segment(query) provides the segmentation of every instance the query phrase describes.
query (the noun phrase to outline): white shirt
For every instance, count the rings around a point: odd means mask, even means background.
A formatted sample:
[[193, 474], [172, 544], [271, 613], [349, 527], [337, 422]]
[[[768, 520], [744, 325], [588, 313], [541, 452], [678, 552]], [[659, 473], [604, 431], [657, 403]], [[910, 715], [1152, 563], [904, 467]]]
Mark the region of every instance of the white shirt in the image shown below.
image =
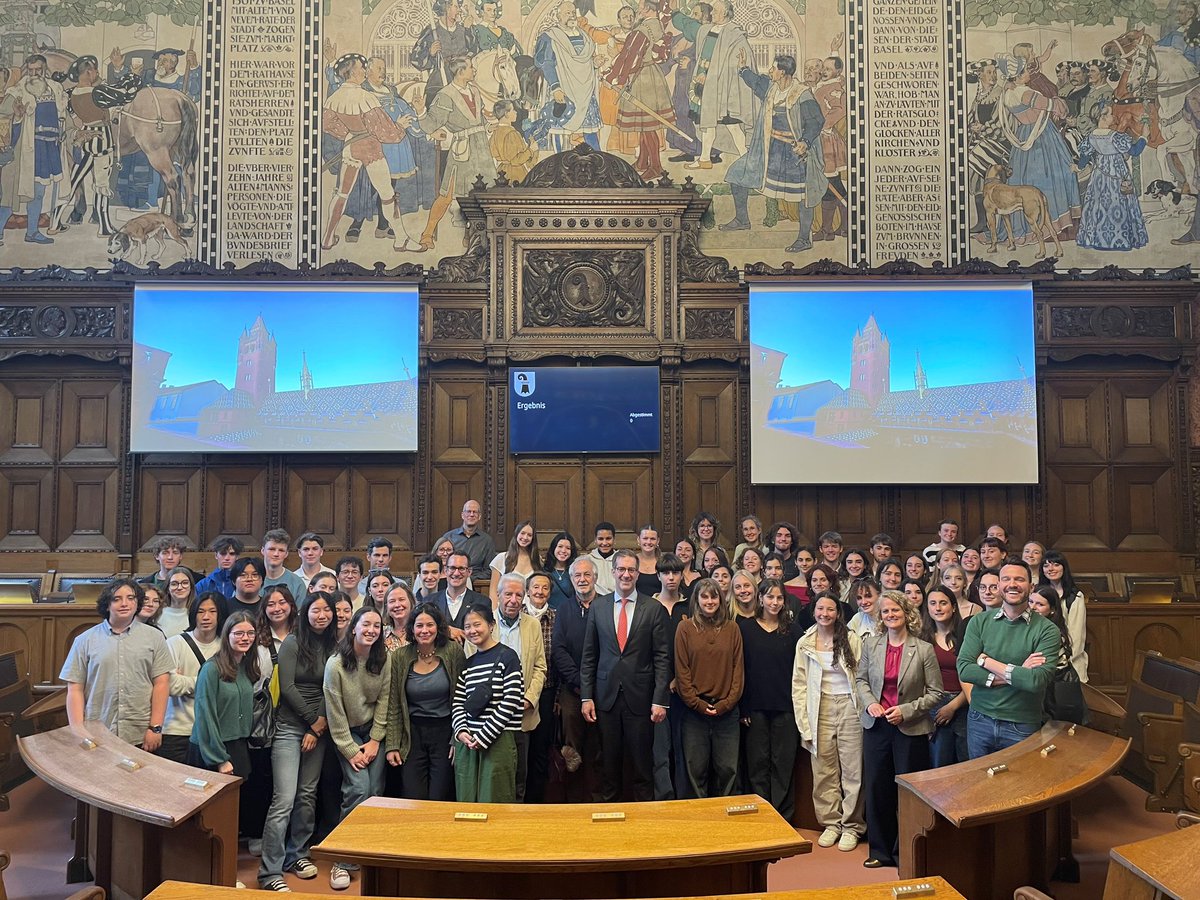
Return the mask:
[[[636, 602], [636, 592], [628, 598], [626, 606], [627, 625], [631, 625], [633, 618]], [[614, 594], [614, 626], [619, 630], [619, 625], [622, 608], [621, 598], [619, 594]]]

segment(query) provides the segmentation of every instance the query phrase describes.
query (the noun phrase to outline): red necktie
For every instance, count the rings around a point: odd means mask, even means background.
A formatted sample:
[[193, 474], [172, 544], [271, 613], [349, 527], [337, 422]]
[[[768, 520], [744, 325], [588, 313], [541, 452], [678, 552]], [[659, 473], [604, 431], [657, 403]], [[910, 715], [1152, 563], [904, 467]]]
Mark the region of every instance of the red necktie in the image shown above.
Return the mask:
[[626, 645], [628, 634], [628, 615], [627, 610], [628, 598], [623, 598], [620, 600], [621, 606], [617, 627], [617, 638], [619, 649], [623, 652]]

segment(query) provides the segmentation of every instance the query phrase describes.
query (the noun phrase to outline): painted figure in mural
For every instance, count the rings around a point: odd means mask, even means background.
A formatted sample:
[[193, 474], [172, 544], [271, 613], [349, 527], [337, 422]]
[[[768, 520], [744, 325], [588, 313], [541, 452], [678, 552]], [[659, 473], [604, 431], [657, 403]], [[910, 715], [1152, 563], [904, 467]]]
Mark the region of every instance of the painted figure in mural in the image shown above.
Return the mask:
[[1200, 71], [1185, 53], [1171, 46], [1151, 47], [1149, 37], [1140, 31], [1129, 32], [1117, 39], [1117, 43], [1136, 48], [1126, 57], [1130, 85], [1140, 86], [1144, 96], [1153, 98], [1162, 142], [1155, 147], [1162, 171], [1177, 181], [1185, 192], [1192, 193], [1195, 182], [1198, 127], [1200, 123]]
[[660, 64], [666, 57], [665, 49], [669, 44], [659, 12], [659, 0], [642, 0], [639, 17], [612, 66], [606, 80], [620, 91], [616, 126], [618, 130], [639, 135], [639, 145], [634, 168], [644, 180], [654, 180], [663, 174], [661, 157], [662, 147], [660, 132], [667, 127], [674, 128], [674, 113], [670, 95]]
[[361, 172], [365, 172], [375, 190], [383, 200], [383, 211], [394, 233], [393, 250], [419, 252], [421, 248], [411, 246], [395, 197], [389, 164], [384, 152], [384, 144], [400, 143], [406, 139], [405, 129], [411, 121], [405, 116], [394, 122], [382, 106], [376, 95], [364, 89], [367, 59], [359, 54], [346, 54], [335, 63], [335, 69], [343, 84], [324, 102], [323, 132], [342, 142], [340, 167], [330, 216], [322, 242], [322, 248], [328, 250], [338, 243], [337, 228], [344, 213], [349, 194]]
[[517, 115], [514, 104], [507, 100], [498, 100], [494, 104], [492, 114], [497, 124], [490, 138], [490, 149], [499, 169], [511, 183], [522, 181], [536, 162], [538, 157], [538, 146], [536, 140], [527, 140], [515, 127]]
[[432, 0], [433, 22], [422, 30], [411, 54], [410, 62], [417, 70], [429, 73], [425, 91], [426, 107], [431, 106], [434, 98], [451, 79], [449, 64], [451, 60], [466, 56], [474, 56], [479, 50], [476, 32], [461, 21], [462, 9], [461, 0]]
[[[9, 88], [5, 77], [0, 77], [0, 213], [7, 209], [10, 213], [17, 186], [17, 168], [14, 164], [15, 157], [14, 138], [14, 127], [24, 117], [24, 106], [16, 91]], [[0, 247], [4, 242], [3, 229], [0, 227]], [[4, 214], [6, 221], [9, 214]], [[19, 131], [15, 137], [19, 138]]]
[[984, 175], [993, 165], [1008, 166], [1010, 146], [1003, 129], [1001, 101], [1003, 90], [997, 71], [996, 60], [988, 58], [973, 62], [967, 67], [966, 81], [979, 85], [972, 96], [968, 116], [968, 187], [973, 199], [975, 221], [970, 230], [972, 234], [985, 234], [988, 228], [982, 192]]
[[433, 249], [435, 230], [456, 196], [467, 195], [478, 176], [488, 184], [494, 183], [497, 173], [489, 145], [488, 122], [481, 93], [473, 83], [476, 71], [471, 57], [459, 57], [449, 61], [448, 66], [451, 82], [440, 90], [420, 123], [423, 131], [447, 150], [446, 164], [439, 187], [420, 240], [422, 250]]
[[4, 191], [3, 204], [0, 208], [0, 236], [18, 203], [26, 204], [27, 224], [24, 240], [29, 243], [50, 244], [55, 241], [40, 230], [39, 219], [44, 209], [54, 207], [56, 193], [64, 178], [62, 121], [66, 114], [66, 96], [61, 86], [50, 78], [45, 55], [32, 54], [25, 59], [21, 79], [10, 89], [17, 99], [21, 114], [15, 115], [12, 126], [13, 160], [4, 170], [12, 170], [12, 189]]
[[[696, 64], [696, 46], [681, 35], [675, 44], [676, 54], [663, 65], [664, 75], [670, 76], [673, 68], [672, 101], [678, 132], [668, 132], [667, 138], [668, 146], [679, 152], [668, 159], [672, 162], [693, 162], [702, 149], [696, 133], [696, 124], [690, 117], [690, 92]], [[692, 7], [690, 15], [701, 25], [712, 24], [712, 4], [705, 2], [695, 2]]]
[[690, 116], [698, 125], [702, 146], [699, 158], [686, 164], [686, 168], [712, 168], [712, 150], [743, 155], [746, 151], [746, 130], [755, 119], [755, 106], [752, 93], [738, 73], [738, 58], [753, 59], [752, 50], [742, 28], [734, 22], [735, 9], [731, 0], [713, 0], [711, 23], [703, 23], [677, 10], [671, 17], [671, 24], [696, 47], [696, 62], [690, 94]]
[[534, 59], [544, 78], [553, 103], [561, 107], [569, 100], [574, 107], [574, 114], [549, 129], [546, 149], [553, 153], [570, 149], [574, 144], [573, 134], [596, 149], [600, 149], [599, 134], [601, 123], [598, 95], [598, 78], [594, 62], [596, 45], [594, 40], [581, 26], [573, 0], [564, 0], [555, 9], [555, 23], [538, 37], [534, 51]]
[[799, 225], [796, 239], [785, 251], [795, 253], [812, 248], [812, 226], [815, 208], [828, 188], [821, 151], [820, 134], [825, 121], [808, 85], [796, 78], [796, 59], [788, 54], [777, 55], [767, 75], [757, 74], [745, 65], [746, 56], [739, 57], [740, 77], [762, 103], [747, 153], [730, 165], [726, 178], [730, 186], [735, 208], [734, 219], [720, 226], [721, 231], [749, 230], [748, 202], [750, 190], [758, 190], [766, 197], [796, 203], [798, 210]]
[[1080, 104], [1088, 92], [1088, 86], [1086, 66], [1082, 61], [1063, 61], [1056, 66], [1056, 71], [1059, 75], [1059, 82], [1057, 88], [1057, 94], [1066, 102], [1068, 122], [1079, 116]]
[[1043, 73], [1042, 67], [1048, 60], [1058, 44], [1058, 40], [1051, 40], [1040, 55], [1035, 55], [1033, 43], [1021, 42], [1014, 45], [1012, 51], [1012, 56], [1023, 60], [1028, 79], [1028, 87], [1049, 98], [1058, 96], [1057, 86]]
[[521, 55], [524, 51], [512, 32], [498, 22], [503, 12], [501, 3], [496, 0], [486, 0], [476, 4], [479, 20], [472, 28], [479, 53], [499, 49], [508, 51], [512, 56]]
[[86, 209], [90, 206], [98, 222], [100, 236], [109, 236], [115, 232], [109, 213], [114, 156], [114, 145], [109, 108], [99, 105], [93, 90], [100, 81], [96, 57], [88, 55], [76, 58], [64, 74], [64, 80], [75, 84], [67, 93], [68, 122], [72, 127], [73, 135], [70, 141], [75, 154], [68, 184], [60, 194], [58, 204], [52, 215], [49, 235], [67, 230], [69, 216], [75, 209], [77, 197], [81, 195]]
[[110, 51], [107, 62], [104, 81], [111, 85], [116, 84], [130, 75], [132, 70], [126, 55], [115, 45]]
[[[186, 94], [195, 102], [199, 102], [201, 94], [201, 74], [194, 51], [188, 50], [185, 55], [183, 50], [168, 48], [156, 52], [153, 56], [155, 67], [154, 71], [145, 73], [143, 80], [147, 86], [165, 88], [179, 91]], [[181, 56], [185, 59], [184, 73], [178, 70]]]
[[[1066, 104], [1056, 95], [1051, 99], [1030, 87], [1030, 73], [1024, 58], [1017, 56], [1002, 56], [997, 61], [997, 68], [1004, 81], [1002, 100], [1004, 133], [1011, 146], [1009, 184], [1033, 186], [1042, 191], [1048, 203], [1050, 221], [1045, 224], [1065, 240], [1074, 240], [1081, 212], [1078, 183], [1072, 170], [1073, 162], [1068, 146], [1050, 118], [1055, 115], [1065, 118]], [[1024, 238], [1030, 231], [1024, 214], [1016, 211], [1011, 217], [1013, 238]]]
[[598, 105], [601, 122], [600, 133], [601, 143], [606, 151], [632, 155], [636, 152], [639, 140], [637, 134], [623, 132], [615, 128], [619, 99], [618, 91], [607, 80], [611, 72], [613, 63], [622, 50], [637, 18], [637, 11], [634, 7], [625, 5], [618, 9], [616, 26], [603, 28], [591, 25], [585, 16], [579, 16], [578, 23], [580, 30], [592, 39], [596, 46], [595, 68], [599, 71]]
[[1200, 5], [1193, 2], [1184, 2], [1179, 4], [1176, 15], [1178, 23], [1177, 27], [1165, 35], [1158, 41], [1157, 46], [1176, 50], [1186, 57], [1193, 66], [1200, 69]]
[[1095, 126], [1081, 147], [1080, 164], [1092, 169], [1076, 241], [1080, 247], [1111, 251], [1138, 249], [1149, 242], [1129, 159], [1139, 155], [1146, 146], [1145, 138], [1132, 139], [1128, 135], [1114, 130], [1115, 119], [1111, 103], [1098, 106]]
[[[823, 61], [822, 80], [812, 91], [824, 118], [820, 141], [828, 187], [821, 203], [821, 228], [814, 236], [814, 240], [827, 240], [846, 235], [847, 194], [844, 177], [848, 166], [846, 134], [847, 99], [843, 60], [834, 54]], [[840, 44], [840, 34], [834, 43]]]

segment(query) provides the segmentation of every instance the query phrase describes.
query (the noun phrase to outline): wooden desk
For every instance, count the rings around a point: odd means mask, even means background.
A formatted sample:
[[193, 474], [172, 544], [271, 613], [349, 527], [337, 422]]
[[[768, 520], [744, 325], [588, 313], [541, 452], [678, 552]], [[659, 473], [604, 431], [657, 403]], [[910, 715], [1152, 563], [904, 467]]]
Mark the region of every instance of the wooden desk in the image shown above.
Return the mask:
[[[908, 884], [930, 883], [935, 889], [933, 894], [923, 895], [922, 900], [966, 900], [943, 879], [935, 876], [927, 879], [898, 881], [849, 887], [813, 889], [744, 895], [710, 895], [703, 897], [682, 898], [682, 900], [893, 900], [892, 888]], [[274, 896], [274, 892], [259, 890], [238, 890], [175, 882], [166, 882], [149, 895], [145, 900], [263, 900]], [[345, 894], [305, 894], [305, 896], [319, 896], [330, 900]]]
[[[97, 722], [88, 722], [87, 731], [98, 746], [87, 750], [70, 726], [18, 739], [19, 750], [29, 768], [48, 784], [80, 801], [80, 810], [76, 820], [76, 859], [68, 870], [78, 876], [85, 857], [99, 885], [113, 898], [142, 898], [167, 878], [230, 886], [236, 883], [238, 806], [240, 778], [197, 769], [154, 756], [123, 742]], [[189, 776], [210, 782], [205, 790], [192, 790], [183, 785]], [[141, 765], [133, 772], [119, 765], [125, 758]]]
[[[982, 758], [950, 766], [899, 777], [900, 877], [919, 878], [939, 873], [972, 900], [1008, 900], [1018, 886], [1029, 885], [1045, 889], [1055, 872], [1060, 880], [1078, 880], [1078, 867], [1071, 852], [1070, 798], [1083, 793], [1118, 767], [1130, 742], [1080, 726], [1070, 735], [1070, 723], [1050, 722], [1036, 734], [1014, 746]], [[987, 776], [988, 768], [1003, 764], [1009, 771]], [[1051, 743], [1058, 749], [1044, 757], [1040, 751]]]
[[[362, 865], [362, 891], [386, 896], [509, 898], [679, 897], [691, 894], [766, 891], [766, 865], [781, 858], [811, 852], [811, 844], [799, 835], [762, 798], [751, 796], [646, 803], [545, 805], [445, 803], [372, 798], [360, 805], [311, 853], [317, 857]], [[757, 813], [727, 816], [727, 806], [758, 803]], [[592, 821], [597, 812], [623, 812], [624, 821]], [[458, 813], [487, 813], [487, 821], [456, 821]]]
[[1104, 900], [1154, 900], [1163, 896], [1177, 900], [1189, 900], [1200, 896], [1200, 826], [1193, 826], [1157, 837], [1113, 848], [1110, 852], [1110, 860], [1105, 888]]

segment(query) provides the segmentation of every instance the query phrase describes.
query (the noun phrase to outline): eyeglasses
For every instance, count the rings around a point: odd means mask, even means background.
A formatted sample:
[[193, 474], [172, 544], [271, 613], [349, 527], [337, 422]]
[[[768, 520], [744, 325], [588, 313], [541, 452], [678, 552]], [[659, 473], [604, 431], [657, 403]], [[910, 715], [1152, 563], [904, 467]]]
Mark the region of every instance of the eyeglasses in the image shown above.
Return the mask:
[[447, 566], [447, 571], [455, 572], [459, 572], [468, 571], [469, 567], [463, 566]]
[[252, 631], [232, 631], [229, 636], [239, 639], [251, 639], [256, 636], [256, 632]]
[[245, 572], [238, 576], [236, 576], [240, 579], [245, 578], [256, 580], [261, 580], [261, 576], [256, 572], [251, 571], [249, 572]]
[[175, 588], [176, 587], [186, 587], [190, 586], [190, 582], [186, 580], [173, 580], [169, 582], [169, 587]]
[[634, 573], [638, 571], [636, 567], [614, 567], [614, 572], [627, 574]]

